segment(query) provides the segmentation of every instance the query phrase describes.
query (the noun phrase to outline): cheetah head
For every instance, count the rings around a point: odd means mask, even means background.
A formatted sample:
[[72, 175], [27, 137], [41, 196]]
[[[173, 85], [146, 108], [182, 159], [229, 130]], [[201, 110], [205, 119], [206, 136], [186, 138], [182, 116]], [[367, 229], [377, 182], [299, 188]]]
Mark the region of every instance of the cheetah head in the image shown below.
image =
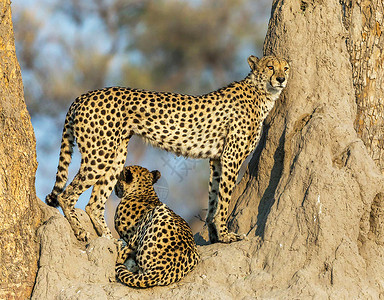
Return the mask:
[[279, 96], [281, 92], [286, 86], [289, 75], [289, 71], [290, 67], [287, 61], [281, 58], [278, 58], [274, 56], [265, 56], [260, 59], [252, 55], [248, 58], [248, 62], [251, 69], [251, 77], [257, 88], [264, 90], [268, 94], [270, 95], [273, 100], [276, 100]]
[[124, 168], [118, 177], [118, 180], [115, 186], [115, 192], [118, 197], [121, 198], [128, 194], [137, 194], [145, 192], [153, 189], [153, 184], [155, 184], [161, 176], [161, 174], [159, 171], [155, 170], [151, 172], [145, 168], [138, 166], [129, 166]]

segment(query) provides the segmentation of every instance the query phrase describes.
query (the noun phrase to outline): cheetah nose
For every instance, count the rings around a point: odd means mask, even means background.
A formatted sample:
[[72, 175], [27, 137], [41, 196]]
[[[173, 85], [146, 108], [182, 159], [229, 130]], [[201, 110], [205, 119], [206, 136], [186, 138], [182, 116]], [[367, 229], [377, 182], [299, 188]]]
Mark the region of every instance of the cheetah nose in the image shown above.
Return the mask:
[[285, 80], [285, 78], [283, 77], [277, 77], [276, 79], [281, 85]]

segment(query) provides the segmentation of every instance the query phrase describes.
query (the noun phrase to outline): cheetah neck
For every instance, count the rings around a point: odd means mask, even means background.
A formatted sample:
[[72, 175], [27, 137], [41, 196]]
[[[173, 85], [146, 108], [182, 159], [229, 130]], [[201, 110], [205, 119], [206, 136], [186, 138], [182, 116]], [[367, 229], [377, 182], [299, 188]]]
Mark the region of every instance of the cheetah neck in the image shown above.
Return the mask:
[[129, 201], [129, 203], [139, 203], [142, 205], [154, 206], [161, 205], [161, 203], [158, 198], [154, 189], [150, 189], [152, 190], [144, 190], [140, 191], [136, 190], [131, 192], [126, 193], [124, 196], [124, 200]]
[[263, 97], [272, 102], [272, 106], [273, 108], [273, 103], [278, 99], [280, 95], [282, 90], [280, 88], [279, 90], [272, 88], [268, 88], [268, 83], [263, 80], [258, 79], [255, 74], [251, 72], [244, 80], [247, 85], [255, 87], [258, 94]]

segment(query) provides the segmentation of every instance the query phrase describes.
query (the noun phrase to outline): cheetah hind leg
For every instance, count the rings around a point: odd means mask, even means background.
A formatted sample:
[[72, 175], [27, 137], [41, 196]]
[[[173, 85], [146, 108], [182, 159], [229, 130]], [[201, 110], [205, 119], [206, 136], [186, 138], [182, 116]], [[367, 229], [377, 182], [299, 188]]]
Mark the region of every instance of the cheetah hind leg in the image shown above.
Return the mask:
[[120, 249], [118, 251], [117, 259], [115, 267], [116, 276], [120, 281], [128, 286], [135, 287], [144, 288], [159, 285], [160, 276], [159, 271], [154, 268], [153, 266], [145, 269], [140, 268], [136, 261], [138, 242], [138, 235], [134, 235], [129, 242], [127, 246]]
[[89, 233], [84, 229], [79, 220], [75, 210], [75, 205], [80, 195], [91, 186], [91, 185], [95, 183], [89, 180], [84, 181], [84, 168], [80, 167], [79, 171], [72, 181], [66, 188], [62, 194], [58, 195], [57, 199], [61, 208], [63, 209], [63, 212], [69, 223], [77, 239], [80, 241], [88, 242], [89, 238]]
[[[104, 215], [105, 211], [105, 204], [116, 182], [116, 177], [114, 169], [110, 169], [105, 175], [101, 177], [99, 181], [94, 185], [89, 203], [86, 205], [85, 210], [90, 218], [95, 229], [98, 235], [110, 238], [112, 238], [112, 235], [106, 223]], [[105, 181], [107, 184], [105, 185]]]
[[124, 166], [127, 154], [127, 141], [120, 149], [114, 160], [113, 166], [100, 178], [94, 186], [92, 192], [90, 200], [85, 209], [91, 220], [99, 236], [107, 237], [113, 239], [112, 235], [106, 223], [104, 215], [105, 209], [105, 204], [112, 191], [115, 186], [117, 181], [117, 177], [121, 172]]
[[136, 261], [136, 251], [129, 246], [125, 246], [120, 249], [118, 249], [117, 259], [116, 264], [124, 264], [129, 271], [134, 273], [138, 273], [139, 272], [139, 268]]
[[118, 250], [118, 255], [115, 268], [116, 276], [119, 281], [127, 285], [127, 286], [143, 288], [154, 286], [159, 284], [159, 272], [152, 268], [148, 269], [143, 272], [137, 265], [135, 259], [136, 255], [136, 251], [129, 246], [122, 248], [119, 252]]

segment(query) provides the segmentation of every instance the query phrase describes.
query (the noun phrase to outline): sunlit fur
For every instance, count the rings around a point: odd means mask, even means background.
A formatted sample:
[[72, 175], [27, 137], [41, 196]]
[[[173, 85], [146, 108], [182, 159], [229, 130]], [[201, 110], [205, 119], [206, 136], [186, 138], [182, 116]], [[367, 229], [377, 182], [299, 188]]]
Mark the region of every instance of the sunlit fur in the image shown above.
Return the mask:
[[[160, 178], [160, 171], [151, 171], [139, 166], [124, 167], [120, 175], [115, 188], [116, 195], [122, 198], [115, 213], [115, 227], [120, 237], [127, 242], [127, 246], [119, 250], [116, 266], [116, 276], [124, 284], [134, 287], [149, 287], [157, 285], [167, 285], [179, 281], [197, 265], [199, 257], [191, 230], [187, 223], [159, 200], [152, 185]], [[128, 261], [131, 266], [130, 269], [125, 265]], [[131, 263], [135, 262], [136, 266]]]
[[[61, 206], [78, 239], [86, 241], [89, 237], [79, 222], [74, 208], [79, 196], [87, 189], [93, 186], [92, 195], [86, 209], [99, 235], [112, 236], [104, 220], [104, 211], [105, 203], [110, 194], [125, 163], [128, 143], [132, 135], [138, 135], [154, 146], [186, 157], [210, 159], [210, 176], [208, 212], [206, 222], [208, 226], [211, 242], [230, 242], [242, 239], [238, 234], [228, 233], [226, 223], [229, 203], [240, 166], [249, 153], [254, 150], [259, 140], [263, 121], [273, 107], [288, 79], [289, 69], [288, 63], [280, 58], [269, 56], [259, 59], [251, 55], [248, 60], [251, 71], [245, 79], [204, 95], [197, 96], [115, 87], [92, 91], [77, 98], [71, 106], [67, 114], [64, 126], [59, 163], [55, 185], [51, 194], [47, 196], [46, 202], [53, 206]], [[75, 140], [76, 139], [82, 158], [80, 169], [72, 182], [64, 189], [67, 179], [68, 169]]]

